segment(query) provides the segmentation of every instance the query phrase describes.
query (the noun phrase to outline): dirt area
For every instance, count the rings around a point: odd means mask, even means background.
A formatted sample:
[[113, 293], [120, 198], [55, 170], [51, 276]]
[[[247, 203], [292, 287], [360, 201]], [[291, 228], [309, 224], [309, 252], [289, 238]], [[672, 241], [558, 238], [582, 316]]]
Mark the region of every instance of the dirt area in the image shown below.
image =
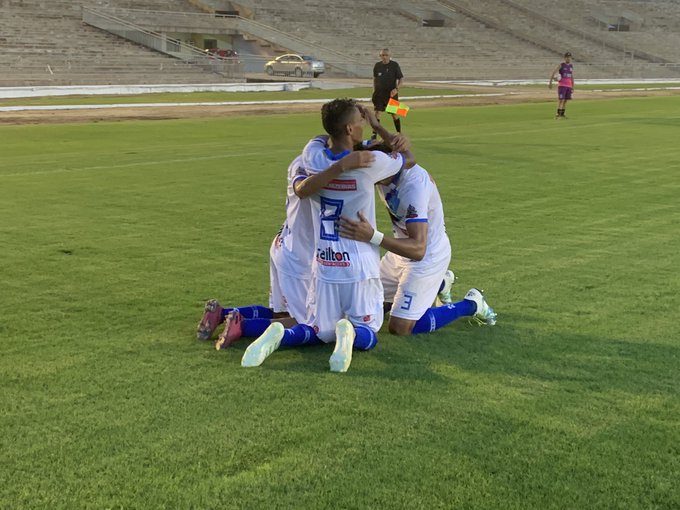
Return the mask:
[[[296, 103], [288, 105], [191, 106], [163, 106], [128, 108], [35, 111], [15, 112], [0, 112], [0, 125], [89, 122], [135, 120], [157, 120], [225, 117], [235, 115], [263, 115], [314, 112], [319, 111], [320, 104], [301, 104]], [[456, 97], [433, 99], [409, 99], [411, 109], [432, 108], [447, 106], [468, 106], [555, 101], [555, 90], [521, 87], [502, 87], [456, 86], [455, 90], [470, 94], [480, 94], [501, 93], [506, 95], [500, 96], [472, 97]], [[615, 91], [599, 92], [575, 89], [575, 100], [591, 100], [607, 98], [680, 95], [680, 91], [653, 90], [647, 91]], [[328, 90], [329, 97], [333, 96], [333, 90]]]

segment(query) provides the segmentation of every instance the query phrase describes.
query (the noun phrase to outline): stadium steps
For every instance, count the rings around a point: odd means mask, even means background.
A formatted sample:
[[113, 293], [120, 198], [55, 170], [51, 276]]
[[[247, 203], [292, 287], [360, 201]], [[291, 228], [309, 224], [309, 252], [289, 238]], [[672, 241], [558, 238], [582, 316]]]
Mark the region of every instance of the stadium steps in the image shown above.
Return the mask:
[[[2, 5], [2, 18], [0, 22], [1, 45], [3, 68], [3, 81], [4, 85], [42, 84], [98, 84], [121, 83], [120, 77], [124, 78], [125, 83], [135, 83], [138, 75], [140, 83], [184, 82], [189, 83], [218, 83], [227, 81], [224, 77], [196, 66], [187, 65], [175, 66], [178, 60], [83, 24], [82, 19], [81, 4], [59, 0], [6, 0]], [[87, 4], [137, 6], [140, 2], [118, 0], [114, 2], [94, 1]], [[173, 2], [148, 2], [157, 7], [161, 5], [187, 8], [188, 2], [179, 1]], [[172, 76], [162, 70], [174, 69]], [[89, 70], [76, 73], [75, 69]], [[54, 74], [47, 72], [48, 65]]]
[[[533, 12], [535, 18], [540, 19], [547, 17], [571, 28], [572, 33], [562, 40], [572, 46], [571, 53], [587, 55], [606, 45], [616, 49], [613, 55], [602, 54], [597, 57], [602, 61], [609, 59], [620, 60], [623, 53], [635, 55], [638, 60], [661, 63], [668, 62], [680, 62], [680, 3], [671, 1], [635, 2], [618, 0], [615, 2], [596, 0], [584, 4], [582, 9], [574, 9], [570, 3], [558, 3], [547, 0], [502, 0], [507, 5], [512, 5], [522, 8], [526, 12]], [[642, 27], [634, 32], [609, 32], [600, 28], [592, 21], [598, 12], [609, 12], [617, 15], [628, 10], [644, 19]], [[550, 31], [544, 23], [540, 28], [544, 31]]]

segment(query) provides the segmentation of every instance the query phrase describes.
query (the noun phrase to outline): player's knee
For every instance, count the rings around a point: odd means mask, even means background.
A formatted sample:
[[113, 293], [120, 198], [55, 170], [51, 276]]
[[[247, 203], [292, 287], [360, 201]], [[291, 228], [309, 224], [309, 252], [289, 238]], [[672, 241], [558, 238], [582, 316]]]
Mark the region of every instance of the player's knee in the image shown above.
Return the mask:
[[391, 318], [388, 324], [388, 329], [390, 334], [401, 336], [407, 336], [412, 334], [413, 326], [414, 328], [415, 321], [409, 321], [401, 319], [395, 320], [397, 318]]

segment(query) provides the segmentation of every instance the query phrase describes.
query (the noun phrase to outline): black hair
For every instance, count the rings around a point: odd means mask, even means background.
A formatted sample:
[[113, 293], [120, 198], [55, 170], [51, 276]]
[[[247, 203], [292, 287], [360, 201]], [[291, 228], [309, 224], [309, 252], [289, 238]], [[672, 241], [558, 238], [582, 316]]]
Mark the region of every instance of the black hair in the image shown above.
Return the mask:
[[376, 143], [367, 147], [361, 143], [355, 145], [354, 150], [366, 150], [384, 152], [382, 153], [390, 154], [395, 151], [386, 143], [382, 142], [380, 143]]
[[353, 99], [345, 98], [333, 100], [323, 105], [321, 110], [322, 122], [324, 128], [331, 137], [338, 137], [343, 135], [344, 127], [350, 122], [350, 116], [356, 107], [356, 103]]

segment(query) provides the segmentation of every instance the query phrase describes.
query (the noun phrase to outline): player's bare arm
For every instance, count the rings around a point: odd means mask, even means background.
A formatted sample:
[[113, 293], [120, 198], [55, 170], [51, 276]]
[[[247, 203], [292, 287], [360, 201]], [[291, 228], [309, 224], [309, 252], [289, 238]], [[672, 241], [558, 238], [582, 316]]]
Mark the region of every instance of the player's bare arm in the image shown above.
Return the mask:
[[379, 122], [374, 112], [358, 104], [357, 106], [362, 116], [376, 133], [380, 136], [382, 140], [396, 152], [402, 154], [404, 158], [404, 168], [412, 168], [416, 163], [415, 157], [411, 151], [411, 144], [409, 138], [400, 133], [393, 134], [386, 130]]
[[389, 143], [393, 136], [381, 125], [376, 116], [375, 112], [361, 105], [356, 105], [362, 116], [370, 126], [381, 138], [383, 140]]
[[558, 72], [560, 68], [560, 65], [557, 65], [552, 71], [550, 75], [549, 82], [549, 86], [548, 84], [549, 89], [552, 89], [554, 78]]
[[[412, 222], [406, 224], [406, 228], [409, 238], [403, 238], [383, 237], [380, 246], [389, 251], [398, 255], [417, 261], [422, 260], [426, 252], [428, 226], [426, 222]], [[358, 220], [354, 220], [344, 217], [340, 217], [340, 227], [339, 232], [341, 236], [346, 238], [364, 242], [370, 242], [375, 232], [373, 228], [361, 212], [358, 212]]]
[[397, 133], [392, 136], [391, 140], [387, 142], [394, 152], [401, 153], [406, 151], [410, 151], [411, 147], [410, 139], [401, 133]]
[[327, 169], [323, 171], [299, 180], [294, 183], [294, 192], [300, 198], [307, 198], [317, 193], [331, 181], [341, 176], [343, 172], [353, 169], [370, 166], [376, 157], [369, 151], [354, 151], [333, 164]]

